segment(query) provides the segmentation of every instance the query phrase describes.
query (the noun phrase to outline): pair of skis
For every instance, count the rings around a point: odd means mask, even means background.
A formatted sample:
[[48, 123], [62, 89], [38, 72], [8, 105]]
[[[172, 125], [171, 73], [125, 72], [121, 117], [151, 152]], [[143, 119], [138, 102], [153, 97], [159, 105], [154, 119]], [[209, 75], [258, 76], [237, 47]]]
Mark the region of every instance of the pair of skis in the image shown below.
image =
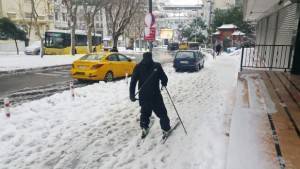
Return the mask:
[[[164, 144], [172, 133], [180, 124], [180, 120], [178, 119], [176, 119], [173, 125], [169, 131], [166, 133], [168, 134], [164, 134], [161, 140], [161, 144]], [[144, 142], [150, 131], [142, 138], [139, 138], [138, 142], [137, 143], [137, 147], [141, 147], [139, 146]], [[150, 130], [154, 123], [155, 119], [152, 119], [151, 117], [149, 125], [149, 130]]]

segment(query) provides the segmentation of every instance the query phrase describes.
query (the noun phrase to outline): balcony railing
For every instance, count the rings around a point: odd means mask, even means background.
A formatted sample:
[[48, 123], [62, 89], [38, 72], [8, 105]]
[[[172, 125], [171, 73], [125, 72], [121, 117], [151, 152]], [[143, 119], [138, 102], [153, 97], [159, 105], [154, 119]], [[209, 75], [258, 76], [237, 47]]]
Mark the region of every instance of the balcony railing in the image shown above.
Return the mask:
[[260, 69], [264, 70], [281, 69], [285, 71], [289, 71], [291, 67], [292, 57], [294, 47], [291, 45], [254, 45], [252, 46], [242, 47], [242, 53], [240, 66], [240, 70], [247, 69]]

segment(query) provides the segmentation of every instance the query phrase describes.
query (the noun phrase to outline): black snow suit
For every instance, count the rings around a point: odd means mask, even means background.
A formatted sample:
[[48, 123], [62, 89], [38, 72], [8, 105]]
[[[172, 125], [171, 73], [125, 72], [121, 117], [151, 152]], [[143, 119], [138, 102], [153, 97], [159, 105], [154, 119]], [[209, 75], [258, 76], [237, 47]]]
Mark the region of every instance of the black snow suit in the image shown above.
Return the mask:
[[148, 128], [152, 111], [160, 118], [160, 123], [162, 130], [168, 131], [170, 128], [170, 121], [168, 117], [166, 108], [164, 104], [159, 85], [159, 81], [161, 81], [162, 86], [167, 86], [168, 79], [160, 63], [157, 63], [152, 60], [152, 55], [149, 51], [143, 54], [143, 60], [136, 66], [134, 70], [131, 78], [130, 89], [130, 98], [133, 102], [135, 99], [135, 88], [138, 81], [138, 88], [140, 89], [139, 96], [139, 102], [141, 109], [140, 124], [141, 128]]
[[216, 47], [217, 56], [218, 55], [220, 55], [222, 46], [220, 45], [222, 44], [218, 44]]

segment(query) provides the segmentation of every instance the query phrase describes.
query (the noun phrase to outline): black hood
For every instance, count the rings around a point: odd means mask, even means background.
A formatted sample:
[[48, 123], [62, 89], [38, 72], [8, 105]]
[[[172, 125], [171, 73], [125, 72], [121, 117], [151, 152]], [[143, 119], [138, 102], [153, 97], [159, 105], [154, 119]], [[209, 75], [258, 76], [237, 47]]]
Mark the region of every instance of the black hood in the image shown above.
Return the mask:
[[146, 65], [148, 67], [149, 66], [153, 66], [154, 64], [154, 62], [152, 58], [152, 53], [151, 52], [147, 52], [143, 54], [143, 61], [142, 59], [141, 64]]

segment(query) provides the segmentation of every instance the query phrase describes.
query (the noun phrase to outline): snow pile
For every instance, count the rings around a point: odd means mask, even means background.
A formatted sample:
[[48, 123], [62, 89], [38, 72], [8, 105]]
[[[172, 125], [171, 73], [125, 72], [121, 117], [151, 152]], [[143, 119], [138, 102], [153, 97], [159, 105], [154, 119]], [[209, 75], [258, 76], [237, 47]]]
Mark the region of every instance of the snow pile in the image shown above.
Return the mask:
[[[226, 114], [228, 98], [228, 92], [232, 90], [236, 83], [236, 76], [238, 64], [234, 57], [224, 57], [213, 61], [207, 61], [204, 69], [199, 72], [191, 73], [175, 73], [171, 64], [166, 64], [164, 68], [169, 78], [168, 88], [188, 131], [187, 137], [180, 125], [164, 145], [160, 144], [161, 132], [158, 119], [156, 119], [154, 125], [145, 141], [140, 147], [136, 147], [137, 141], [141, 133], [138, 120], [139, 112], [138, 103], [130, 103], [128, 96], [128, 84], [123, 80], [112, 83], [99, 83], [80, 88], [75, 90], [76, 97], [72, 100], [70, 91], [56, 94], [50, 97], [24, 104], [11, 109], [12, 115], [11, 119], [6, 119], [2, 112], [0, 118], [0, 162], [0, 169], [28, 168], [59, 169], [75, 168], [102, 169], [139, 169], [143, 168], [188, 169], [223, 169], [226, 165], [226, 154], [228, 139], [225, 134], [226, 126]], [[175, 119], [176, 115], [166, 94], [162, 91], [171, 121]]]
[[25, 54], [19, 55], [11, 55], [1, 54], [0, 57], [0, 71], [9, 71], [21, 69], [39, 68], [43, 67], [54, 66], [70, 64], [77, 59], [83, 55], [78, 55], [74, 56], [70, 55], [45, 55], [42, 59], [40, 56], [36, 55], [23, 55]]
[[[0, 40], [0, 55], [4, 54], [15, 55], [16, 55], [17, 51], [15, 44], [16, 43], [12, 40]], [[20, 53], [24, 53], [23, 52], [25, 49], [25, 43], [21, 41], [18, 41], [18, 45]]]

